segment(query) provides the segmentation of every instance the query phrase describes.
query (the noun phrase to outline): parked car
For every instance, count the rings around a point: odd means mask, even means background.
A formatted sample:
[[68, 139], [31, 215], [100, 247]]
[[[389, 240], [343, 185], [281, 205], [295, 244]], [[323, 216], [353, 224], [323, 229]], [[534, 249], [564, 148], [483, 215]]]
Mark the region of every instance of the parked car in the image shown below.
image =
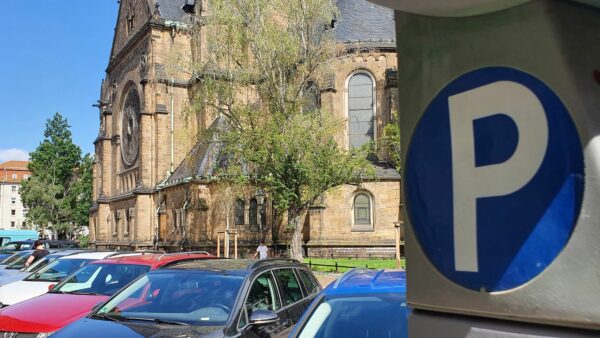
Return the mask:
[[[166, 267], [177, 262], [192, 260], [217, 258], [207, 253], [178, 253], [180, 254], [160, 255], [156, 254], [108, 258], [103, 260], [99, 260], [82, 267], [54, 287], [46, 294], [15, 304], [0, 311], [0, 334], [7, 333], [19, 335], [24, 334], [49, 334], [78, 319], [88, 314], [94, 306], [105, 301], [117, 291], [148, 271]], [[60, 311], [56, 311], [57, 304], [61, 304]]]
[[87, 317], [73, 323], [53, 334], [52, 338], [79, 337], [93, 338], [100, 337], [117, 337], [121, 338], [138, 337], [285, 337], [300, 318], [304, 310], [321, 289], [312, 272], [304, 265], [295, 260], [284, 259], [244, 260], [215, 259], [201, 261], [177, 263], [167, 268], [149, 272], [112, 297]]
[[289, 337], [294, 338], [363, 337], [387, 337], [404, 338], [408, 337], [408, 329], [407, 322], [409, 310], [406, 304], [406, 276], [404, 271], [392, 271], [361, 269], [352, 269], [322, 291], [311, 304]]
[[123, 254], [118, 252], [85, 252], [67, 256], [58, 259], [20, 281], [5, 285], [0, 287], [0, 306], [5, 307], [43, 294], [47, 292], [50, 285], [55, 284], [61, 281], [67, 276], [79, 268], [93, 261], [106, 258], [112, 256]]
[[20, 240], [18, 241], [12, 241], [7, 243], [0, 248], [0, 260], [4, 260], [13, 254], [17, 252], [27, 250], [31, 250], [35, 240]]
[[6, 275], [14, 274], [25, 267], [25, 264], [31, 255], [35, 250], [23, 250], [25, 251], [20, 251], [14, 254], [18, 258], [11, 260], [7, 265], [0, 265], [0, 277]]
[[33, 251], [34, 250], [22, 250], [24, 251], [19, 251], [14, 253], [10, 255], [0, 262], [0, 271], [8, 266], [21, 259], [24, 257], [29, 257]]
[[[25, 250], [34, 250], [33, 246], [36, 240], [34, 239], [29, 239], [27, 240], [11, 241], [2, 246], [0, 250], [0, 260], [4, 259], [14, 253]], [[44, 244], [46, 249], [56, 249], [79, 248], [79, 244], [77, 242], [68, 240], [41, 240]]]
[[75, 254], [84, 251], [80, 249], [78, 250], [72, 249], [67, 250], [62, 250], [53, 252], [46, 256], [36, 261], [28, 267], [21, 270], [8, 270], [10, 269], [0, 270], [0, 273], [5, 272], [0, 275], [0, 286], [8, 284], [22, 280], [33, 273], [39, 270], [48, 264], [52, 262], [61, 257]]

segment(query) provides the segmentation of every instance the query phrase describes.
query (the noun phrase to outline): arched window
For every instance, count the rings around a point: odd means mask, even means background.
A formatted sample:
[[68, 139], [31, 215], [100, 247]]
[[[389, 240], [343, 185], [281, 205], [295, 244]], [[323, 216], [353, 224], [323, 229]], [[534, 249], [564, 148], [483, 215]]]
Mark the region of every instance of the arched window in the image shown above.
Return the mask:
[[354, 224], [359, 225], [371, 225], [371, 200], [370, 196], [365, 193], [360, 193], [355, 196], [354, 201]]
[[316, 82], [312, 81], [308, 81], [303, 89], [304, 102], [303, 111], [307, 113], [311, 113], [316, 111], [320, 106], [320, 92]]
[[243, 200], [239, 199], [237, 201], [236, 199], [235, 212], [236, 212], [235, 223], [237, 225], [243, 225], [244, 223], [244, 219], [245, 203]]
[[374, 140], [374, 99], [373, 80], [367, 73], [356, 73], [348, 80], [348, 124], [349, 142], [350, 148], [355, 148]]
[[266, 225], [266, 212], [267, 200], [265, 197], [264, 200], [261, 206], [260, 210], [261, 220], [260, 222], [263, 227], [267, 226]]
[[257, 200], [254, 198], [250, 200], [249, 215], [249, 224], [252, 225], [258, 225], [257, 218]]

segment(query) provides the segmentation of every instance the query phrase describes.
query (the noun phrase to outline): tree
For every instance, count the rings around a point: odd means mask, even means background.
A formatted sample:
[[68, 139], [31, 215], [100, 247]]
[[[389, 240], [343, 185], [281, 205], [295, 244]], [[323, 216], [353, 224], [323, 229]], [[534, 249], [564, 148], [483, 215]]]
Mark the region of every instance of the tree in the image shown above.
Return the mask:
[[91, 206], [92, 172], [92, 165], [93, 161], [89, 155], [81, 158], [81, 149], [73, 143], [69, 126], [66, 119], [57, 112], [52, 118], [47, 120], [44, 139], [36, 149], [30, 153], [29, 169], [32, 173], [32, 177], [21, 184], [21, 196], [23, 203], [28, 209], [27, 220], [44, 228], [49, 224], [62, 237], [71, 234], [76, 227], [86, 225], [88, 221], [88, 211]]
[[331, 71], [330, 64], [337, 52], [333, 32], [328, 28], [338, 12], [332, 0], [213, 0], [207, 28], [201, 28], [206, 35], [210, 52], [197, 64], [193, 73], [197, 81], [197, 95], [194, 107], [199, 114], [214, 113], [226, 117], [228, 127], [221, 136], [230, 157], [226, 173], [231, 179], [240, 180], [265, 190], [270, 196], [279, 214], [287, 214], [288, 225], [293, 231], [291, 254], [292, 258], [302, 259], [302, 230], [307, 212], [314, 201], [333, 187], [347, 183], [355, 183], [372, 174], [372, 168], [366, 158], [370, 147], [346, 150], [340, 147], [335, 138], [341, 128], [341, 121], [330, 113], [315, 106], [311, 87], [328, 76]]

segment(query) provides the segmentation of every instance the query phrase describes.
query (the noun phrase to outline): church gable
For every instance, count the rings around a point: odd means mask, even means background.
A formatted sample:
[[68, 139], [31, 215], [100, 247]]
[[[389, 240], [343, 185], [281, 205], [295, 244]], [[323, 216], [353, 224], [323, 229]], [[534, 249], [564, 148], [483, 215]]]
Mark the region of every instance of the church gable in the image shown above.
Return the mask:
[[111, 59], [116, 56], [133, 36], [151, 19], [153, 10], [151, 4], [155, 2], [151, 0], [121, 0], [119, 10], [111, 54]]

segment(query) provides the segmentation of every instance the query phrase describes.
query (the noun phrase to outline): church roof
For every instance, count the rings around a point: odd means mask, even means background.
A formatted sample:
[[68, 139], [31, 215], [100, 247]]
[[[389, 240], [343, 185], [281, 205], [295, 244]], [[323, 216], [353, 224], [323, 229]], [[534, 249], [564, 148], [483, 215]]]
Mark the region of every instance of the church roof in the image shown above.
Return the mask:
[[226, 167], [227, 158], [224, 152], [224, 144], [219, 137], [219, 132], [226, 129], [226, 122], [224, 116], [219, 116], [206, 131], [210, 136], [209, 141], [203, 140], [199, 141], [186, 156], [182, 162], [162, 185], [167, 186], [178, 184], [190, 179], [199, 178], [208, 178], [213, 177], [216, 169]]
[[380, 161], [382, 162], [372, 162], [375, 169], [375, 178], [379, 180], [379, 179], [386, 180], [400, 180], [401, 176], [399, 172], [388, 162]]
[[335, 24], [335, 32], [337, 40], [344, 43], [391, 43], [396, 41], [395, 33], [394, 10], [371, 3], [366, 0], [338, 0], [337, 5], [341, 16]]
[[160, 15], [164, 20], [171, 21], [186, 21], [189, 16], [183, 9], [184, 5], [188, 4], [191, 0], [157, 0], [158, 8]]
[[[395, 42], [394, 10], [371, 3], [366, 0], [337, 0], [337, 4], [340, 16], [335, 24], [335, 34], [338, 41], [344, 43], [391, 43]], [[197, 2], [194, 0], [157, 0], [161, 17], [165, 20], [176, 21], [186, 21], [189, 16], [183, 9], [184, 5]]]

